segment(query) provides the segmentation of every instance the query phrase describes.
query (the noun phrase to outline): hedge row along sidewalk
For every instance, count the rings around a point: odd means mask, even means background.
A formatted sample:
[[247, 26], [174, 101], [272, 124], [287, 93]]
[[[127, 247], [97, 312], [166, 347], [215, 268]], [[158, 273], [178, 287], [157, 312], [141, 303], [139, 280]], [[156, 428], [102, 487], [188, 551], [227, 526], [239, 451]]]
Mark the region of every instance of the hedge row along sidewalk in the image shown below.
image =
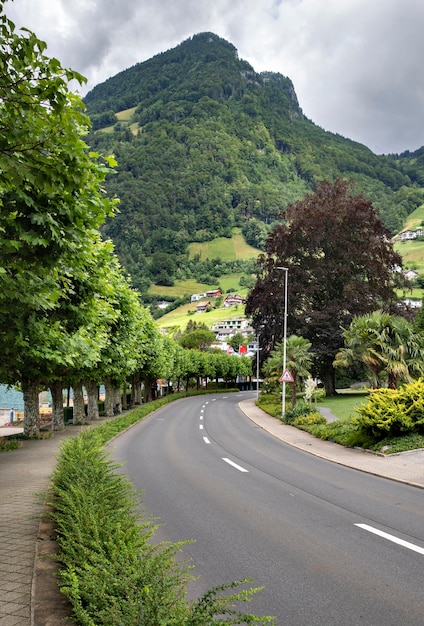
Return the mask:
[[161, 544], [155, 547], [150, 541], [156, 528], [151, 519], [138, 517], [134, 509], [140, 500], [132, 485], [124, 476], [116, 472], [117, 466], [107, 458], [103, 445], [116, 432], [126, 428], [129, 421], [133, 422], [140, 411], [134, 410], [132, 414], [83, 433], [63, 444], [54, 477], [49, 501], [56, 532], [59, 554], [61, 590], [71, 603], [76, 623], [84, 626], [117, 625], [164, 626], [174, 624], [181, 626], [198, 626], [210, 624], [229, 624], [274, 623], [271, 617], [260, 617], [239, 611], [240, 603], [248, 601], [259, 589], [245, 588], [249, 580], [239, 581], [210, 590], [197, 600], [189, 602], [186, 596], [187, 583], [191, 578], [191, 566], [176, 559], [184, 544]]

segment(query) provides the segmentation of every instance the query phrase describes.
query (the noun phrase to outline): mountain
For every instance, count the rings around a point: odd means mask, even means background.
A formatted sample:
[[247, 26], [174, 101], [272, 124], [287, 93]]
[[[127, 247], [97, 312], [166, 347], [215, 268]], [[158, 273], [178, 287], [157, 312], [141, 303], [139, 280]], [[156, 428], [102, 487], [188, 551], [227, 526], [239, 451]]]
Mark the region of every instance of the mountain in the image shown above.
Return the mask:
[[358, 143], [321, 129], [303, 114], [290, 78], [270, 72], [257, 73], [250, 64], [239, 58], [235, 46], [211, 33], [199, 33], [176, 47], [128, 69], [96, 86], [84, 99], [94, 128], [87, 140], [93, 149], [115, 154], [119, 165], [116, 173], [106, 181], [107, 192], [121, 198], [120, 213], [105, 225], [105, 235], [113, 240], [121, 261], [133, 278], [133, 283], [144, 294], [151, 282], [168, 285], [176, 278], [194, 277], [207, 270], [199, 258], [190, 259], [187, 253], [188, 243], [207, 241], [219, 236], [230, 237], [234, 227], [240, 227], [249, 244], [261, 248], [267, 234], [281, 209], [304, 196], [321, 179], [341, 176], [355, 181], [355, 190], [369, 197], [379, 209], [382, 220], [393, 233], [400, 230], [407, 215], [424, 201], [424, 148], [414, 153], [380, 156]]

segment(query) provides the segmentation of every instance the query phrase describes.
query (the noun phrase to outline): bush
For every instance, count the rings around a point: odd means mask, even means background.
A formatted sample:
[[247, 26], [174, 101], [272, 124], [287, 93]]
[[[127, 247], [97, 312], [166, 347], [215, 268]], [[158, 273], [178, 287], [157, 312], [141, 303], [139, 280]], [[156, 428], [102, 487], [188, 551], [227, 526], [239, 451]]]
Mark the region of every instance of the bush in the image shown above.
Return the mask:
[[299, 399], [294, 407], [289, 406], [285, 413], [283, 422], [292, 425], [297, 418], [306, 416], [311, 413], [315, 413], [315, 408], [313, 407], [303, 399]]
[[234, 603], [248, 600], [257, 589], [232, 590], [249, 581], [239, 581], [210, 590], [197, 601], [189, 602], [186, 598], [186, 586], [191, 577], [191, 567], [179, 558], [183, 543], [154, 546], [151, 541], [156, 529], [150, 518], [135, 513], [140, 498], [131, 484], [122, 474], [117, 473], [118, 466], [108, 459], [103, 444], [132, 423], [170, 400], [166, 397], [149, 405], [143, 406], [122, 417], [117, 418], [66, 441], [62, 447], [53, 479], [50, 500], [59, 549], [61, 590], [71, 602], [76, 623], [85, 626], [133, 626], [138, 623], [147, 626], [193, 626], [234, 624], [273, 623], [271, 618], [241, 613], [234, 608]]
[[294, 426], [299, 427], [311, 425], [322, 424], [326, 424], [327, 422], [326, 418], [322, 414], [315, 411], [306, 415], [302, 415], [294, 419], [292, 423]]
[[424, 434], [424, 379], [422, 378], [417, 381], [407, 384], [396, 390], [384, 389], [371, 390], [368, 402], [356, 408], [358, 415], [352, 418], [352, 423], [356, 425], [364, 432], [379, 440], [385, 437], [394, 437], [410, 433]]
[[281, 419], [282, 407], [281, 395], [279, 393], [271, 392], [268, 390], [264, 392], [262, 390], [260, 396], [257, 402], [257, 406], [258, 406], [267, 413], [272, 416]]

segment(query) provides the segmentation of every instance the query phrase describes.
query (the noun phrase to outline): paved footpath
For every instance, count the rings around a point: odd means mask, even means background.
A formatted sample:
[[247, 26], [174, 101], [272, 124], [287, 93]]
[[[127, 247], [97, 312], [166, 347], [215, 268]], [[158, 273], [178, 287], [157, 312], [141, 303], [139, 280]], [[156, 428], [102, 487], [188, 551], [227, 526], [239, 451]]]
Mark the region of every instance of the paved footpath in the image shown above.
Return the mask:
[[[64, 432], [57, 433], [50, 439], [23, 442], [22, 448], [0, 454], [0, 626], [64, 626], [63, 618], [70, 613], [65, 599], [58, 591], [53, 579], [55, 566], [54, 561], [44, 556], [53, 552], [55, 546], [48, 522], [42, 520], [45, 494], [56, 465], [56, 459], [63, 441], [68, 437], [76, 435], [80, 431], [80, 427], [67, 426]], [[241, 410], [259, 426], [288, 444], [331, 461], [371, 473], [424, 488], [424, 450], [385, 457], [346, 448], [339, 445], [316, 439], [310, 435], [269, 416], [255, 406], [255, 398], [240, 401]], [[0, 434], [6, 434], [5, 429], [0, 429]]]

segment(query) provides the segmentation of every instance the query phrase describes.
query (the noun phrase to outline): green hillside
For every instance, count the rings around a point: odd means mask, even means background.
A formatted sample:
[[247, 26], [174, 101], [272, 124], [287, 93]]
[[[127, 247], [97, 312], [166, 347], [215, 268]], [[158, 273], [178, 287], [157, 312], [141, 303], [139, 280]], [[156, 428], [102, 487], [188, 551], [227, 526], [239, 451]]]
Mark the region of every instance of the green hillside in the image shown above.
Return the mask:
[[[421, 279], [424, 279], [424, 238], [405, 241], [395, 241], [394, 248], [402, 256], [404, 268], [413, 269], [418, 271]], [[424, 205], [422, 205], [411, 213], [406, 220], [402, 230], [414, 230], [418, 227], [424, 225]], [[421, 299], [424, 295], [424, 290], [416, 286], [411, 293], [410, 297]]]
[[219, 308], [203, 313], [195, 313], [195, 304], [186, 304], [160, 318], [157, 325], [169, 332], [173, 332], [178, 329], [185, 329], [189, 320], [194, 320], [206, 324], [209, 328], [216, 322], [226, 319], [240, 318], [244, 317], [244, 306], [234, 307], [230, 307], [227, 309]]
[[408, 229], [413, 230], [420, 226], [424, 224], [424, 204], [416, 208], [416, 210], [409, 214], [404, 223], [402, 230], [406, 230]]
[[[260, 250], [270, 229], [284, 207], [304, 197], [320, 179], [349, 178], [355, 182], [355, 190], [369, 197], [378, 208], [382, 219], [393, 234], [401, 230], [406, 219], [424, 201], [424, 151], [379, 157], [363, 145], [321, 129], [303, 115], [291, 80], [283, 75], [267, 72], [258, 73], [245, 61], [240, 59], [233, 45], [211, 33], [201, 33], [185, 41], [175, 48], [134, 66], [99, 85], [86, 95], [85, 102], [94, 127], [87, 140], [93, 149], [114, 154], [118, 162], [117, 172], [106, 181], [107, 192], [120, 198], [120, 213], [106, 224], [103, 234], [112, 239], [122, 263], [131, 275], [135, 285], [144, 296], [152, 284], [169, 287], [179, 280], [216, 278], [224, 274], [251, 271], [248, 258], [231, 250], [233, 229], [238, 228], [249, 245]], [[217, 240], [209, 251], [195, 245]], [[213, 258], [222, 260], [220, 269], [209, 262]]]
[[219, 259], [224, 262], [236, 260], [247, 260], [256, 258], [261, 251], [248, 244], [239, 229], [233, 229], [233, 236], [229, 238], [220, 237], [207, 242], [202, 243], [194, 242], [188, 245], [188, 254], [190, 259], [198, 258], [202, 261], [209, 259]]

